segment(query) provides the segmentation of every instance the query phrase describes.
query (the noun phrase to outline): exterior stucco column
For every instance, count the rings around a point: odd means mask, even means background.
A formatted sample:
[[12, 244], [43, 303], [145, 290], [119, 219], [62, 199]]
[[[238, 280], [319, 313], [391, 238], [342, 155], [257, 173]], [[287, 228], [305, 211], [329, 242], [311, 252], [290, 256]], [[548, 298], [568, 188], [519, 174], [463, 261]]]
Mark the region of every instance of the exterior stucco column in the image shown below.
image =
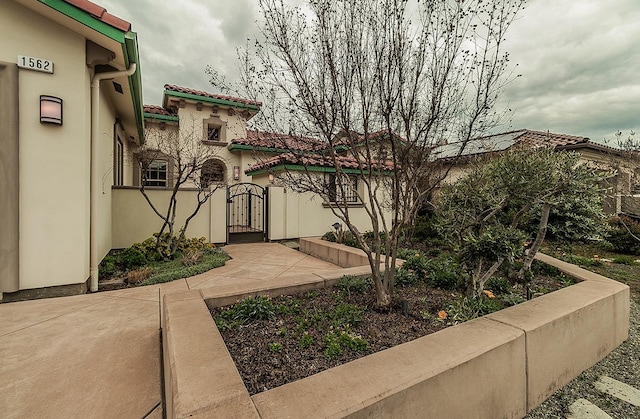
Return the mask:
[[0, 293], [19, 291], [19, 153], [18, 68], [15, 63], [0, 62]]

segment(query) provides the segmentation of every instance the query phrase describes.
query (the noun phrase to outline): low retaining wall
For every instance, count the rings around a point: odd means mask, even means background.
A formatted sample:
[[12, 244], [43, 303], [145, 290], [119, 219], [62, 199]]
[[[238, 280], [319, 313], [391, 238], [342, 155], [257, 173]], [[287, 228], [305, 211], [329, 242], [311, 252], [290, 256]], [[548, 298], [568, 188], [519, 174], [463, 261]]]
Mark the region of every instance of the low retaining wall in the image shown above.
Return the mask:
[[301, 238], [299, 244], [300, 244], [299, 251], [335, 264], [344, 268], [348, 268], [362, 266], [369, 266], [368, 258], [363, 250], [331, 242], [317, 238]]
[[[452, 418], [468, 417], [491, 418], [517, 418], [523, 416], [559, 388], [607, 355], [628, 337], [629, 315], [629, 287], [612, 280], [541, 254], [540, 259], [583, 281], [577, 284], [476, 320], [461, 324], [251, 397], [247, 391], [206, 307], [228, 304], [246, 295], [291, 293], [331, 285], [349, 269], [303, 279], [292, 285], [277, 279], [257, 289], [234, 290], [228, 285], [164, 296], [163, 304], [163, 330], [165, 377], [165, 394], [168, 418], [199, 417], [254, 417], [269, 418], [292, 417], [425, 417]], [[350, 268], [358, 274], [366, 267]]]

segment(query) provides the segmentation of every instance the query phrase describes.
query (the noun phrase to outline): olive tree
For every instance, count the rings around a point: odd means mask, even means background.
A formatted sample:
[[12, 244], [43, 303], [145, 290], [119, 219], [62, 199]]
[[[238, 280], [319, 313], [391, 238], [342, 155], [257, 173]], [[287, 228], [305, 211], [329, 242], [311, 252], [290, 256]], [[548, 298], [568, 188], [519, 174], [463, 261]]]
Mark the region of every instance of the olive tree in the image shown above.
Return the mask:
[[[552, 148], [511, 151], [476, 168], [459, 181], [443, 188], [439, 202], [439, 209], [445, 232], [459, 253], [469, 275], [468, 292], [480, 295], [487, 280], [506, 262], [512, 262], [517, 258], [522, 258], [522, 266], [517, 275], [523, 280], [530, 278], [531, 265], [545, 238], [549, 226], [551, 209], [555, 209], [561, 216], [563, 210], [572, 210], [574, 202], [580, 202], [591, 210], [582, 214], [597, 223], [603, 223], [602, 199], [604, 192], [601, 186], [608, 174], [596, 167], [580, 162], [580, 154], [573, 152], [556, 152]], [[525, 252], [524, 243], [526, 238], [533, 238], [530, 248]]]
[[[348, 202], [334, 202], [330, 209], [353, 234], [369, 259], [378, 305], [387, 308], [392, 302], [397, 243], [406, 225], [412, 222], [447, 171], [430, 153], [436, 145], [446, 141], [464, 143], [490, 129], [502, 114], [495, 106], [503, 85], [514, 78], [508, 56], [502, 49], [506, 32], [525, 0], [468, 1], [402, 0], [308, 0], [300, 7], [293, 7], [280, 0], [258, 0], [262, 15], [261, 36], [240, 55], [243, 95], [262, 100], [263, 112], [253, 121], [262, 128], [300, 138], [314, 138], [326, 146], [311, 159], [307, 150], [288, 149], [287, 160], [299, 169], [274, 171], [280, 182], [298, 192], [311, 192], [328, 201], [336, 192], [336, 180], [357, 174], [364, 187], [355, 191], [350, 182], [338, 182], [339, 196], [356, 193], [363, 204], [373, 229], [367, 241], [351, 216], [351, 207]], [[335, 177], [318, 176], [317, 164], [334, 173]], [[209, 68], [213, 84], [221, 85], [220, 78]]]

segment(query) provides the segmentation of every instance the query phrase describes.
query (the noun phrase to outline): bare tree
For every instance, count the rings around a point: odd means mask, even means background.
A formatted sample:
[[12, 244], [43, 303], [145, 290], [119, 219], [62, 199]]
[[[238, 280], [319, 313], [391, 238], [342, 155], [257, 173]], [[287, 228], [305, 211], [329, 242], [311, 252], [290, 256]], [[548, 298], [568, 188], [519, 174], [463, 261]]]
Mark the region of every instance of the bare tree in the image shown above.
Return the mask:
[[[152, 210], [163, 222], [156, 238], [156, 247], [162, 257], [173, 257], [180, 244], [185, 238], [190, 221], [196, 216], [201, 208], [218, 189], [224, 187], [224, 178], [223, 159], [219, 156], [216, 148], [204, 143], [202, 125], [192, 120], [191, 124], [183, 122], [178, 126], [152, 125], [148, 126], [144, 145], [136, 155], [141, 170], [140, 191]], [[196, 203], [189, 211], [182, 225], [176, 226], [178, 204], [182, 188], [196, 189]], [[154, 201], [149, 194], [149, 187], [168, 187], [171, 193], [168, 201]]]
[[[259, 98], [265, 103], [262, 114], [254, 122], [272, 131], [287, 133], [300, 138], [312, 137], [325, 143], [325, 150], [314, 157], [291, 146], [287, 158], [305, 169], [274, 173], [293, 190], [314, 193], [333, 203], [330, 208], [354, 235], [369, 258], [378, 306], [388, 307], [392, 302], [397, 245], [405, 226], [410, 223], [447, 171], [431, 154], [433, 147], [445, 141], [461, 143], [460, 154], [466, 142], [491, 128], [501, 113], [494, 110], [499, 91], [513, 78], [507, 56], [502, 50], [505, 32], [523, 6], [525, 0], [468, 1], [344, 0], [313, 0], [298, 8], [288, 6], [279, 0], [258, 0], [263, 16], [262, 39], [241, 55], [243, 94]], [[364, 204], [372, 226], [372, 240], [366, 240], [352, 220], [348, 199], [334, 199], [355, 194]], [[357, 174], [365, 188], [355, 189], [347, 176]], [[312, 168], [319, 165], [335, 173], [331, 176], [320, 176]], [[213, 84], [220, 80], [210, 68]]]

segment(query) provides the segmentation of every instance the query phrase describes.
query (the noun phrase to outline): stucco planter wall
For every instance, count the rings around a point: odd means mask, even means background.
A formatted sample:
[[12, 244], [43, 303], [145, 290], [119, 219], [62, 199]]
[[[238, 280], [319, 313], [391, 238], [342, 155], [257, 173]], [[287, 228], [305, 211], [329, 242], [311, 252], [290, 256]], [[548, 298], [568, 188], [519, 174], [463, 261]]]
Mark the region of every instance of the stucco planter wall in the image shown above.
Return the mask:
[[[232, 290], [228, 285], [164, 296], [162, 317], [167, 417], [261, 417], [265, 418], [302, 417], [447, 417], [512, 418], [522, 417], [560, 387], [608, 354], [628, 337], [629, 313], [629, 287], [566, 263], [541, 255], [541, 259], [584, 281], [572, 286], [476, 320], [461, 324], [251, 397], [248, 393], [206, 307], [223, 305], [247, 295], [293, 293], [297, 290], [329, 286], [345, 273], [341, 270], [289, 284], [276, 280], [257, 289]], [[348, 270], [357, 273], [367, 268], [355, 267]]]

